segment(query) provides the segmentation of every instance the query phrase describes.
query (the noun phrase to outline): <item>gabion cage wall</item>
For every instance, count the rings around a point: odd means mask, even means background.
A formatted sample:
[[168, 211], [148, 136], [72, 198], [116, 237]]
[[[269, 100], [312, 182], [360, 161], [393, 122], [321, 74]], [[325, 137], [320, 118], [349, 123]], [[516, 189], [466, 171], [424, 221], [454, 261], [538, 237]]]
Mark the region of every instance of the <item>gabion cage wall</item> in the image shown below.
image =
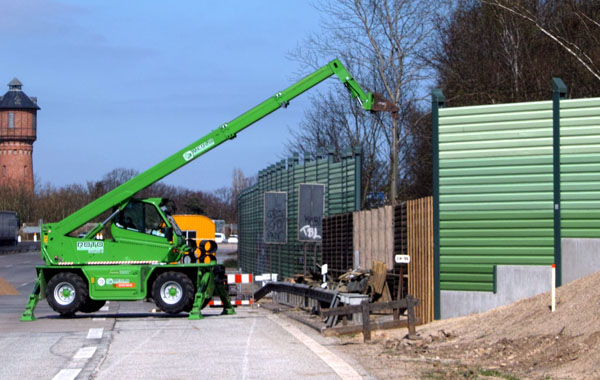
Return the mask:
[[[257, 273], [276, 273], [285, 277], [316, 269], [316, 265], [321, 265], [321, 243], [298, 241], [298, 190], [300, 183], [325, 184], [324, 216], [346, 213], [360, 209], [361, 184], [360, 183], [361, 149], [357, 147], [343, 152], [340, 162], [334, 162], [334, 154], [332, 150], [327, 153], [322, 153], [317, 160], [310, 160], [309, 155], [305, 153], [303, 163], [300, 162], [300, 155], [296, 154], [287, 160], [283, 160], [259, 172], [257, 184], [245, 189], [238, 198], [238, 263], [244, 272]], [[264, 194], [268, 191], [287, 192], [287, 242], [283, 244], [264, 243], [263, 233], [264, 213]]]

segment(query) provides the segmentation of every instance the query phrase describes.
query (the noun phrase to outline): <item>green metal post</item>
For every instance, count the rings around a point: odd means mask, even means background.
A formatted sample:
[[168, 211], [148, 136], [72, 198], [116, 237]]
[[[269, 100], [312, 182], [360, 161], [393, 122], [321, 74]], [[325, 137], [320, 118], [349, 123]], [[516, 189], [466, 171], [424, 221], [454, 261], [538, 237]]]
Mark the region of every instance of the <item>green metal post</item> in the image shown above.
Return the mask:
[[560, 100], [566, 98], [567, 94], [567, 88], [563, 81], [559, 78], [552, 78], [553, 97], [552, 95], [553, 103], [553, 172], [554, 228], [554, 262], [556, 265], [556, 286], [561, 286], [562, 281], [561, 248], [561, 183], [560, 170], [561, 166], [560, 161]]
[[441, 297], [440, 284], [440, 238], [439, 230], [440, 226], [439, 213], [439, 109], [445, 106], [445, 98], [440, 88], [432, 90], [432, 136], [433, 158], [433, 208], [434, 258], [434, 318], [437, 320], [441, 318], [440, 297]]

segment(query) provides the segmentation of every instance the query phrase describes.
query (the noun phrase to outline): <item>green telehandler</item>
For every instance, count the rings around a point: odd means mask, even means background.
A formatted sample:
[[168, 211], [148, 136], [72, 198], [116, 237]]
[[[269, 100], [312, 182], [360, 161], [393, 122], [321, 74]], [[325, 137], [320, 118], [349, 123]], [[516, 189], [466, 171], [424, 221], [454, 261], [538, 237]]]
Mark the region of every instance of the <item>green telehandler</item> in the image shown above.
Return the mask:
[[[226, 141], [235, 138], [237, 133], [281, 107], [287, 107], [292, 99], [333, 75], [337, 77], [360, 103], [364, 110], [396, 112], [398, 108], [377, 94], [364, 92], [342, 64], [336, 59], [231, 121], [220, 126], [203, 137], [58, 222], [42, 224], [41, 229], [41, 256], [46, 265], [36, 266], [37, 280], [21, 320], [35, 321], [34, 310], [38, 301], [46, 297], [49, 305], [62, 316], [70, 316], [77, 312], [94, 312], [99, 310], [107, 300], [130, 301], [152, 298], [159, 309], [172, 314], [189, 311], [189, 319], [202, 319], [201, 311], [216, 294], [222, 300], [224, 314], [235, 314], [227, 292], [225, 268], [214, 260], [207, 262], [194, 262], [195, 243], [187, 244], [164, 200], [159, 198], [136, 199], [135, 194]], [[201, 241], [198, 248], [213, 258], [216, 245], [213, 241]], [[77, 234], [80, 227], [97, 218], [103, 219], [95, 227], [85, 233]]]

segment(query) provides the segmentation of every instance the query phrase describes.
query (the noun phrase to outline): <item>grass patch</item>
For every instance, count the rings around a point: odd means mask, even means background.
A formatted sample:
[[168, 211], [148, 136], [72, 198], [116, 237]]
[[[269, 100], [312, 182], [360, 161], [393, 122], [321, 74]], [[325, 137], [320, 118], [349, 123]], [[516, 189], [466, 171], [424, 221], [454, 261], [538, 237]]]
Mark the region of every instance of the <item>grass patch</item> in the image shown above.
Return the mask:
[[431, 380], [461, 379], [471, 379], [473, 380], [491, 377], [492, 378], [499, 378], [509, 380], [519, 380], [518, 378], [506, 373], [502, 373], [496, 370], [490, 370], [479, 368], [475, 370], [463, 366], [455, 367], [449, 366], [443, 363], [442, 366], [431, 371], [423, 373], [421, 378]]
[[491, 376], [501, 378], [508, 380], [519, 380], [518, 378], [513, 376], [509, 374], [502, 373], [496, 370], [491, 370], [481, 369], [482, 368], [478, 369], [479, 374], [483, 375], [484, 376]]

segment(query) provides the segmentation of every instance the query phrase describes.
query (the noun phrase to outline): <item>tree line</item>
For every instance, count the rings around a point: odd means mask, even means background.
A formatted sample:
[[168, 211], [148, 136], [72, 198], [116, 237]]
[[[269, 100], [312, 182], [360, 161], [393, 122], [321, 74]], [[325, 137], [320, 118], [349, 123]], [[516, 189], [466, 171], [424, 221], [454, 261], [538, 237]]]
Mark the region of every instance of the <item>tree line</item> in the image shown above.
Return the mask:
[[[17, 212], [22, 223], [37, 224], [40, 219], [46, 222], [54, 222], [62, 219], [138, 174], [137, 170], [121, 168], [117, 168], [106, 174], [99, 181], [88, 181], [85, 185], [77, 184], [72, 184], [59, 187], [48, 184], [42, 185], [36, 184], [34, 193], [23, 186], [0, 186], [0, 210], [12, 210]], [[144, 189], [134, 196], [141, 198], [158, 197], [168, 199], [173, 212], [179, 214], [202, 214], [214, 219], [222, 219], [229, 223], [237, 223], [237, 196], [241, 190], [253, 183], [254, 179], [245, 177], [239, 168], [233, 170], [233, 178], [231, 187], [224, 187], [212, 192], [197, 191], [165, 184], [161, 182], [156, 183]]]
[[[460, 106], [542, 100], [551, 99], [551, 77], [560, 77], [569, 86], [569, 97], [591, 97], [600, 95], [600, 0], [334, 0], [315, 4], [323, 16], [322, 28], [304, 40], [289, 56], [302, 64], [305, 73], [321, 65], [333, 56], [339, 57], [362, 86], [383, 94], [400, 108], [398, 120], [385, 115], [367, 114], [345, 93], [335, 87], [312, 96], [312, 107], [306, 112], [306, 116], [287, 144], [288, 153], [301, 148], [316, 155], [321, 149], [333, 147], [339, 155], [345, 146], [361, 145], [363, 149], [362, 208], [369, 208], [433, 194], [432, 185], [430, 92], [435, 87], [441, 88], [449, 106]], [[380, 198], [373, 194], [386, 194]]]
[[[361, 146], [363, 151], [361, 208], [372, 208], [432, 194], [432, 162], [430, 96], [432, 87], [441, 87], [449, 106], [460, 106], [543, 100], [551, 99], [551, 77], [561, 77], [569, 88], [569, 97], [594, 97], [600, 94], [600, 0], [332, 0], [314, 3], [322, 16], [321, 29], [308, 36], [290, 54], [290, 58], [300, 63], [299, 77], [312, 72], [335, 57], [340, 58], [363, 88], [380, 93], [399, 107], [398, 118], [385, 114], [370, 114], [362, 111], [359, 104], [338, 88], [340, 84], [310, 94], [311, 105], [301, 123], [291, 131], [283, 156], [299, 151], [309, 152], [316, 158], [323, 149], [333, 148], [338, 160], [348, 146]], [[59, 220], [136, 174], [126, 169], [116, 169], [98, 181], [59, 187], [38, 185], [34, 194], [16, 188], [0, 188], [0, 209], [17, 209], [23, 221]], [[211, 193], [184, 189], [157, 183], [142, 191], [139, 196], [159, 196], [172, 199], [179, 213], [200, 213], [235, 223], [237, 216], [237, 196], [242, 189], [253, 182], [238, 169], [234, 169], [232, 185]]]

